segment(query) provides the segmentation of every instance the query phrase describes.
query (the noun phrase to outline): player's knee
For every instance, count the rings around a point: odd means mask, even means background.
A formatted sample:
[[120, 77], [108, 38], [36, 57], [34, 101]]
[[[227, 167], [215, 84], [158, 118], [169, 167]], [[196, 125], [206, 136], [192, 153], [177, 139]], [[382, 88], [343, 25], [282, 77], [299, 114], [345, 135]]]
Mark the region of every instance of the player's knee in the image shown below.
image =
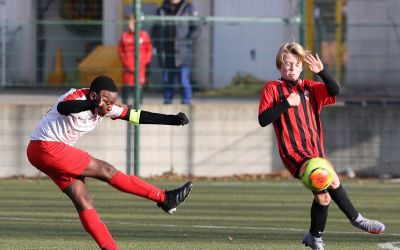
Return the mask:
[[321, 193], [315, 194], [315, 201], [320, 204], [326, 206], [330, 204], [331, 200], [331, 198], [328, 192], [323, 192], [325, 193]]
[[335, 189], [339, 187], [341, 183], [340, 184], [340, 180], [337, 174], [336, 173], [335, 171], [333, 178], [333, 181], [330, 187], [331, 189]]
[[64, 191], [71, 200], [78, 211], [80, 211], [93, 208], [93, 201], [89, 193], [84, 189], [82, 189], [78, 186], [71, 186], [64, 190]]
[[101, 161], [101, 168], [104, 176], [106, 180], [110, 180], [116, 173], [117, 171], [115, 167], [108, 163], [104, 161]]
[[80, 210], [84, 210], [93, 208], [93, 201], [91, 197], [88, 193], [82, 193], [84, 194], [79, 194], [76, 198], [77, 204]]

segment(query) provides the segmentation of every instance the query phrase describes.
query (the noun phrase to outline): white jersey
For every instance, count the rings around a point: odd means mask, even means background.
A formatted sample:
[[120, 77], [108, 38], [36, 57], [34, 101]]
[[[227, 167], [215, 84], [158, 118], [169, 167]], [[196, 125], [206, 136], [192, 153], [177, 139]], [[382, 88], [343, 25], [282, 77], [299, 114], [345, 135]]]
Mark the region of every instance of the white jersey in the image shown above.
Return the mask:
[[[102, 121], [103, 117], [96, 114], [93, 110], [83, 111], [79, 113], [72, 113], [69, 115], [62, 115], [57, 110], [57, 103], [68, 100], [87, 100], [86, 95], [89, 91], [89, 89], [72, 89], [57, 99], [57, 102], [53, 105], [51, 109], [41, 120], [29, 138], [32, 140], [51, 141], [59, 141], [71, 145], [77, 142], [83, 135], [92, 130]], [[114, 104], [110, 112], [104, 115], [113, 119], [117, 119], [122, 117], [127, 113], [127, 108], [116, 104]]]

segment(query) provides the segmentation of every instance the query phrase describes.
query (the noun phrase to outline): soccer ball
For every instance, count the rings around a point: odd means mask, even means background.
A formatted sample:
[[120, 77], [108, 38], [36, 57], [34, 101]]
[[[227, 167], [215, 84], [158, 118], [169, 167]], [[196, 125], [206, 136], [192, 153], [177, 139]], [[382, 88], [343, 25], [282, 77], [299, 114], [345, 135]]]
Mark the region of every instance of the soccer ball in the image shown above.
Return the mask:
[[328, 160], [322, 158], [317, 157], [311, 159], [303, 165], [300, 169], [299, 175], [300, 179], [304, 185], [304, 186], [313, 191], [321, 191], [327, 188], [332, 184], [333, 180], [334, 172], [333, 168]]

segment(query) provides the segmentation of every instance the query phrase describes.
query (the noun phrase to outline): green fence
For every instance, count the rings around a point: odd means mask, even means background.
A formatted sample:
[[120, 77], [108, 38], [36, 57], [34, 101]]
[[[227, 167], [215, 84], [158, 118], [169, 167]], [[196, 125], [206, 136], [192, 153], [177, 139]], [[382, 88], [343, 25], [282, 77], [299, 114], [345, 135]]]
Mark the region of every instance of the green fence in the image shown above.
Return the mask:
[[[260, 85], [268, 79], [275, 79], [279, 76], [274, 65], [275, 54], [281, 43], [290, 40], [302, 42], [305, 46], [320, 54], [327, 68], [349, 89], [364, 89], [379, 84], [380, 93], [393, 93], [393, 87], [397, 87], [400, 74], [395, 65], [399, 64], [400, 39], [399, 18], [392, 11], [400, 7], [398, 1], [388, 0], [375, 2], [366, 0], [348, 1], [319, 0], [309, 1], [287, 1], [232, 0], [228, 1], [191, 1], [201, 9], [199, 17], [160, 17], [154, 15], [156, 5], [150, 1], [142, 1], [139, 21], [142, 28], [150, 34], [153, 45], [168, 41], [167, 37], [154, 35], [153, 27], [161, 24], [165, 27], [178, 27], [191, 23], [198, 25], [200, 33], [193, 41], [191, 79], [196, 92], [201, 93], [207, 91], [211, 95], [220, 93], [233, 95], [251, 92], [247, 85], [235, 92], [231, 86], [253, 83], [257, 86], [253, 92], [257, 92]], [[86, 86], [94, 74], [104, 73], [113, 75], [122, 84], [121, 68], [116, 49], [121, 33], [127, 29], [125, 17], [129, 9], [122, 2], [114, 1], [123, 11], [111, 18], [107, 17], [106, 1], [83, 1], [81, 6], [76, 3], [73, 9], [68, 5], [71, 1], [32, 2], [33, 12], [31, 19], [2, 18], [0, 37], [1, 53], [0, 62], [1, 86], [11, 87], [42, 86], [53, 87]], [[163, 88], [162, 79], [163, 70], [158, 61], [159, 51], [154, 49], [152, 60], [147, 69], [147, 82], [144, 90], [158, 92]], [[106, 46], [111, 47], [96, 54], [100, 56], [85, 64], [83, 63], [98, 46]], [[15, 1], [15, 5], [27, 3], [24, 0]], [[374, 18], [367, 18], [370, 9], [376, 10], [371, 12]], [[180, 88], [178, 82], [175, 87]]]
[[[162, 153], [170, 154], [162, 157], [172, 162], [183, 159], [179, 166], [183, 170], [179, 173], [209, 174], [222, 175], [217, 169], [236, 164], [236, 155], [249, 154], [249, 148], [263, 151], [255, 159], [262, 159], [259, 166], [273, 165], [277, 162], [266, 163], [274, 139], [270, 140], [268, 145], [263, 147], [265, 140], [256, 119], [257, 96], [266, 80], [279, 78], [279, 74], [275, 67], [275, 53], [284, 41], [293, 40], [300, 41], [320, 55], [327, 69], [340, 80], [342, 87], [340, 98], [344, 98], [347, 104], [365, 105], [369, 107], [337, 107], [328, 114], [326, 130], [326, 147], [333, 160], [345, 166], [359, 164], [359, 168], [373, 168], [384, 165], [394, 171], [397, 161], [396, 122], [397, 107], [389, 108], [385, 105], [398, 106], [400, 70], [398, 72], [400, 46], [399, 19], [395, 12], [400, 6], [400, 1], [390, 0], [375, 1], [363, 0], [344, 1], [318, 0], [313, 1], [255, 0], [192, 0], [199, 8], [200, 16], [188, 18], [154, 16], [156, 6], [141, 5], [137, 23], [149, 34], [153, 45], [169, 41], [165, 36], [155, 35], [154, 29], [155, 25], [164, 25], [166, 29], [191, 23], [197, 26], [200, 32], [193, 41], [191, 78], [196, 95], [251, 96], [250, 103], [240, 103], [234, 97], [225, 104], [200, 102], [196, 105], [180, 107], [191, 117], [191, 126], [183, 128], [183, 144], [176, 148], [173, 139], [177, 136], [169, 130], [158, 132], [143, 130], [142, 152], [149, 154], [142, 158], [151, 160], [144, 167], [165, 166], [164, 162], [156, 162]], [[126, 14], [133, 10], [117, 11], [121, 6], [103, 6], [113, 1], [82, 1], [82, 9], [75, 5], [73, 11], [65, 9], [71, 1], [36, 1], [16, 0], [10, 11], [4, 10], [0, 25], [0, 86], [7, 88], [40, 89], [63, 88], [88, 86], [93, 77], [100, 74], [110, 75], [122, 86], [122, 66], [117, 52], [121, 33], [127, 29]], [[147, 69], [147, 81], [144, 87], [144, 95], [156, 94], [159, 98], [164, 87], [162, 76], [164, 70], [157, 59], [161, 52], [154, 48], [152, 59]], [[4, 106], [4, 122], [29, 123], [29, 132], [42, 114], [40, 109], [32, 118], [32, 111], [26, 113], [29, 117], [19, 116], [22, 111], [10, 111]], [[131, 141], [120, 141], [120, 149], [126, 149], [127, 159], [117, 164], [132, 167]], [[169, 113], [177, 112], [174, 108], [162, 104], [162, 98], [151, 110]], [[4, 135], [22, 135], [19, 127], [12, 124], [3, 128]], [[7, 149], [21, 157], [21, 140], [17, 140], [13, 149]], [[31, 15], [18, 15], [25, 18], [15, 19], [16, 13], [25, 9], [31, 10]], [[124, 138], [133, 138], [123, 126], [118, 135]], [[241, 112], [247, 115], [246, 119], [237, 117], [237, 110], [243, 108], [242, 104], [247, 108]], [[98, 148], [94, 139], [87, 148], [93, 150]], [[111, 130], [104, 134], [115, 135], [115, 125], [110, 125]], [[182, 90], [180, 84], [175, 82], [176, 93]], [[236, 165], [241, 170], [252, 163], [244, 163], [248, 165]], [[29, 5], [24, 8], [14, 7], [22, 4]], [[29, 138], [26, 131], [21, 138]], [[17, 129], [12, 134], [6, 129]], [[242, 143], [244, 139], [249, 140], [248, 145]], [[155, 142], [153, 136], [162, 140]], [[340, 44], [341, 53], [336, 52]], [[113, 138], [104, 141], [114, 142]], [[12, 158], [2, 157], [8, 161]], [[176, 151], [179, 157], [173, 155]]]

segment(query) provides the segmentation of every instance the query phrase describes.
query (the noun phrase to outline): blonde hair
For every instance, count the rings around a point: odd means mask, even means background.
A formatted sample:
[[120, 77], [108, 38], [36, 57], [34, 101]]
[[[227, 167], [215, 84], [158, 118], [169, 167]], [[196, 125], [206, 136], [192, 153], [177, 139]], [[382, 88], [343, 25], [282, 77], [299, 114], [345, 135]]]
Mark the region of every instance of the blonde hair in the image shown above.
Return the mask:
[[289, 42], [287, 42], [282, 45], [279, 49], [276, 56], [276, 65], [277, 69], [280, 69], [282, 64], [283, 64], [283, 58], [285, 54], [290, 53], [294, 55], [304, 64], [304, 63], [306, 56], [310, 54], [310, 51], [303, 48], [300, 44], [293, 41]]

